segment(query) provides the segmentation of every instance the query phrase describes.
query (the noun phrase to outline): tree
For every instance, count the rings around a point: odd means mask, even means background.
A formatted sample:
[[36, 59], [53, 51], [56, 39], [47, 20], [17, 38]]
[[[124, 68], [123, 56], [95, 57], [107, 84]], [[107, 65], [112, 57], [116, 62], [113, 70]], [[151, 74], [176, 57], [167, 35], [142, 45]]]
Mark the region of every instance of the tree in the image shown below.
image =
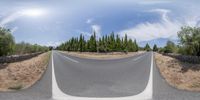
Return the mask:
[[106, 35], [101, 37], [99, 37], [98, 41], [96, 38], [96, 33], [94, 32], [90, 37], [88, 40], [85, 40], [83, 35], [81, 33], [79, 37], [73, 37], [64, 43], [63, 43], [56, 48], [60, 50], [72, 51], [76, 51], [85, 52], [85, 51], [90, 52], [115, 52], [115, 51], [119, 52], [123, 51], [124, 52], [134, 52], [138, 51], [139, 47], [135, 39], [133, 42], [132, 39], [127, 40], [129, 39], [128, 38], [126, 34], [124, 38], [120, 38], [119, 34], [118, 36], [117, 34], [116, 37], [113, 31], [110, 35]]
[[104, 37], [102, 38], [103, 39], [99, 38], [98, 48], [98, 52], [105, 52], [104, 43]]
[[128, 52], [128, 42], [127, 35], [126, 33], [124, 38], [123, 45], [123, 50], [124, 52]]
[[[23, 42], [19, 43], [17, 43], [15, 47], [14, 54], [23, 54], [30, 53], [41, 52], [45, 52], [49, 50], [49, 47], [43, 46], [41, 46], [37, 44], [31, 44]], [[62, 46], [63, 48], [63, 45]]]
[[176, 45], [171, 41], [167, 41], [167, 44], [164, 48], [164, 53], [175, 53], [176, 51]]
[[82, 52], [84, 51], [84, 38], [82, 34], [80, 34], [79, 43], [79, 51]]
[[116, 44], [115, 48], [116, 46], [116, 51], [121, 51], [122, 50], [121, 45], [121, 43], [122, 45], [121, 40], [118, 34], [116, 36], [116, 42], [115, 46]]
[[109, 47], [111, 50], [112, 51], [116, 51], [115, 42], [115, 37], [114, 32], [112, 32], [109, 39], [110, 39], [109, 42]]
[[156, 51], [154, 52], [158, 51], [158, 48], [156, 44], [154, 44], [153, 49], [153, 51]]
[[151, 51], [151, 49], [148, 43], [147, 43], [144, 48], [144, 50], [149, 51]]
[[3, 56], [12, 54], [14, 50], [15, 44], [14, 37], [12, 35], [10, 30], [8, 29], [7, 29], [0, 27], [0, 56]]
[[139, 47], [137, 43], [136, 39], [134, 41], [135, 51], [136, 53], [139, 49]]
[[89, 51], [92, 52], [97, 52], [97, 44], [96, 37], [96, 33], [94, 31], [93, 36], [92, 34], [89, 40]]
[[181, 51], [186, 51], [184, 52], [188, 55], [191, 55], [200, 56], [200, 28], [198, 27], [191, 27], [187, 26], [189, 27], [183, 27], [182, 26], [181, 31], [178, 32], [178, 36], [180, 40], [181, 45], [181, 49], [185, 49]]
[[53, 50], [55, 48], [52, 46], [47, 47], [50, 49], [48, 50]]
[[135, 40], [133, 43], [132, 39], [129, 39], [128, 44], [128, 51], [131, 52], [136, 52], [137, 50], [137, 45]]

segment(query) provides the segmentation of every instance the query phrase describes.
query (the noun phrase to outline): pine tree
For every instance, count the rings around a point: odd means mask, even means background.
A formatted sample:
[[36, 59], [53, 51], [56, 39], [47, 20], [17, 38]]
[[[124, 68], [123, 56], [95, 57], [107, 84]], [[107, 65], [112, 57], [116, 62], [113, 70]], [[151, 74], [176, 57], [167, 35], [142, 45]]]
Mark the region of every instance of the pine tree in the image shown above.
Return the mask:
[[124, 46], [123, 50], [125, 51], [123, 52], [128, 52], [128, 45], [127, 34], [125, 34], [123, 46]]
[[96, 34], [95, 31], [93, 35], [91, 35], [89, 42], [89, 51], [92, 52], [96, 52], [97, 50], [97, 43], [96, 38]]
[[83, 52], [84, 42], [82, 34], [80, 34], [79, 43], [79, 51], [82, 52]]
[[153, 51], [156, 51], [154, 52], [158, 51], [158, 48], [156, 44], [154, 44], [153, 49]]
[[[58, 47], [57, 48], [61, 50], [71, 51], [88, 52], [115, 52], [115, 51], [119, 52], [123, 51], [124, 52], [134, 52], [138, 51], [139, 47], [135, 39], [133, 42], [132, 39], [128, 39], [127, 35], [125, 34], [124, 38], [122, 37], [121, 39], [120, 37], [117, 33], [116, 37], [113, 31], [110, 35], [106, 35], [101, 37], [99, 37], [98, 41], [96, 38], [96, 33], [94, 32], [87, 41], [81, 33], [79, 37], [73, 37], [64, 43], [62, 44]], [[146, 47], [147, 50], [151, 50], [148, 44]]]
[[115, 51], [115, 39], [114, 32], [112, 32], [110, 36], [110, 47], [111, 51]]
[[121, 47], [121, 40], [118, 34], [117, 33], [116, 40], [116, 44], [115, 48], [116, 46], [116, 51], [121, 51], [122, 50]]
[[84, 36], [84, 34], [82, 37], [83, 41], [82, 39], [83, 43], [83, 47], [81, 48], [83, 48], [83, 52], [87, 51], [86, 50], [86, 42]]
[[148, 43], [147, 43], [144, 49], [147, 51], [150, 51], [151, 49]]
[[139, 47], [136, 41], [136, 38], [134, 41], [134, 48], [135, 48], [134, 52], [137, 52], [139, 49]]
[[129, 38], [127, 47], [129, 52], [133, 52], [134, 50], [134, 43], [133, 43], [131, 38], [130, 40]]

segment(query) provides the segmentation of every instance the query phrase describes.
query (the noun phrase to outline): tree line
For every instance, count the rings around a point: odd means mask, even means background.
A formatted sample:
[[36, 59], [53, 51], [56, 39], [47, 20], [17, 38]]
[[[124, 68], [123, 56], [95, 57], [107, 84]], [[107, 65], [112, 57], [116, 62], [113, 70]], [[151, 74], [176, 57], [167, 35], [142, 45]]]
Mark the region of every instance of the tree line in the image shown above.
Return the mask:
[[186, 27], [182, 27], [180, 31], [177, 33], [179, 42], [179, 44], [175, 44], [175, 43], [171, 41], [167, 41], [166, 46], [162, 48], [158, 48], [156, 47], [158, 46], [154, 45], [156, 49], [157, 50], [153, 49], [156, 51], [158, 51], [164, 53], [176, 53], [180, 54], [185, 55], [200, 56], [200, 27], [196, 27], [184, 26]]
[[136, 41], [137, 40], [128, 39], [127, 35], [121, 38], [120, 37], [118, 34], [116, 36], [113, 31], [110, 35], [106, 35], [101, 37], [97, 39], [96, 35], [95, 31], [90, 37], [87, 41], [84, 36], [81, 33], [79, 37], [73, 37], [64, 43], [63, 43], [56, 48], [59, 50], [71, 51], [88, 52], [101, 52], [99, 53], [105, 52], [103, 53], [110, 52], [137, 52], [139, 49], [139, 47]]
[[19, 43], [15, 43], [14, 37], [12, 35], [10, 30], [2, 27], [0, 27], [0, 56], [4, 56], [16, 54], [34, 53], [37, 52], [44, 52], [49, 50], [49, 48], [45, 46], [41, 46], [36, 44], [32, 44], [23, 42]]

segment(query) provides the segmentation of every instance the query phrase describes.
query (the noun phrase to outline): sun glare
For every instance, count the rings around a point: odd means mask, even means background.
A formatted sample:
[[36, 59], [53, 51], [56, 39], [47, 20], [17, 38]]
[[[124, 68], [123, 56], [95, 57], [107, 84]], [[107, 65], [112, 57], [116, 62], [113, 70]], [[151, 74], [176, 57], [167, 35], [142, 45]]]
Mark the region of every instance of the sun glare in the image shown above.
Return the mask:
[[25, 10], [21, 13], [24, 15], [34, 17], [40, 16], [44, 15], [45, 11], [41, 9], [27, 9], [29, 10]]

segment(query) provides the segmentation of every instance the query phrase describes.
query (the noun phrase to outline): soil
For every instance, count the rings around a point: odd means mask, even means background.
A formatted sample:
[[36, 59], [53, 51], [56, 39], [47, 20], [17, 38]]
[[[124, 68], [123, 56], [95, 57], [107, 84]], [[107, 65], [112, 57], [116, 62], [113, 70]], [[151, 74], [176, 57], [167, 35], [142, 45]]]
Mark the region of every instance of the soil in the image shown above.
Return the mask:
[[50, 57], [50, 52], [45, 52], [47, 53], [43, 53], [35, 57], [22, 61], [11, 63], [4, 64], [0, 64], [0, 91], [10, 91], [23, 89], [27, 88], [31, 86], [35, 83], [40, 79], [47, 68], [47, 64]]
[[182, 62], [174, 58], [157, 53], [155, 53], [155, 58], [157, 66], [161, 74], [170, 85], [179, 89], [191, 91], [200, 91], [200, 64], [194, 64], [190, 63]]
[[127, 52], [129, 53], [119, 52], [105, 53], [101, 53], [87, 52], [73, 52], [61, 51], [59, 52], [65, 53], [69, 55], [70, 55], [82, 58], [98, 59], [116, 59], [129, 57], [143, 53], [144, 53], [144, 51], [134, 52]]

